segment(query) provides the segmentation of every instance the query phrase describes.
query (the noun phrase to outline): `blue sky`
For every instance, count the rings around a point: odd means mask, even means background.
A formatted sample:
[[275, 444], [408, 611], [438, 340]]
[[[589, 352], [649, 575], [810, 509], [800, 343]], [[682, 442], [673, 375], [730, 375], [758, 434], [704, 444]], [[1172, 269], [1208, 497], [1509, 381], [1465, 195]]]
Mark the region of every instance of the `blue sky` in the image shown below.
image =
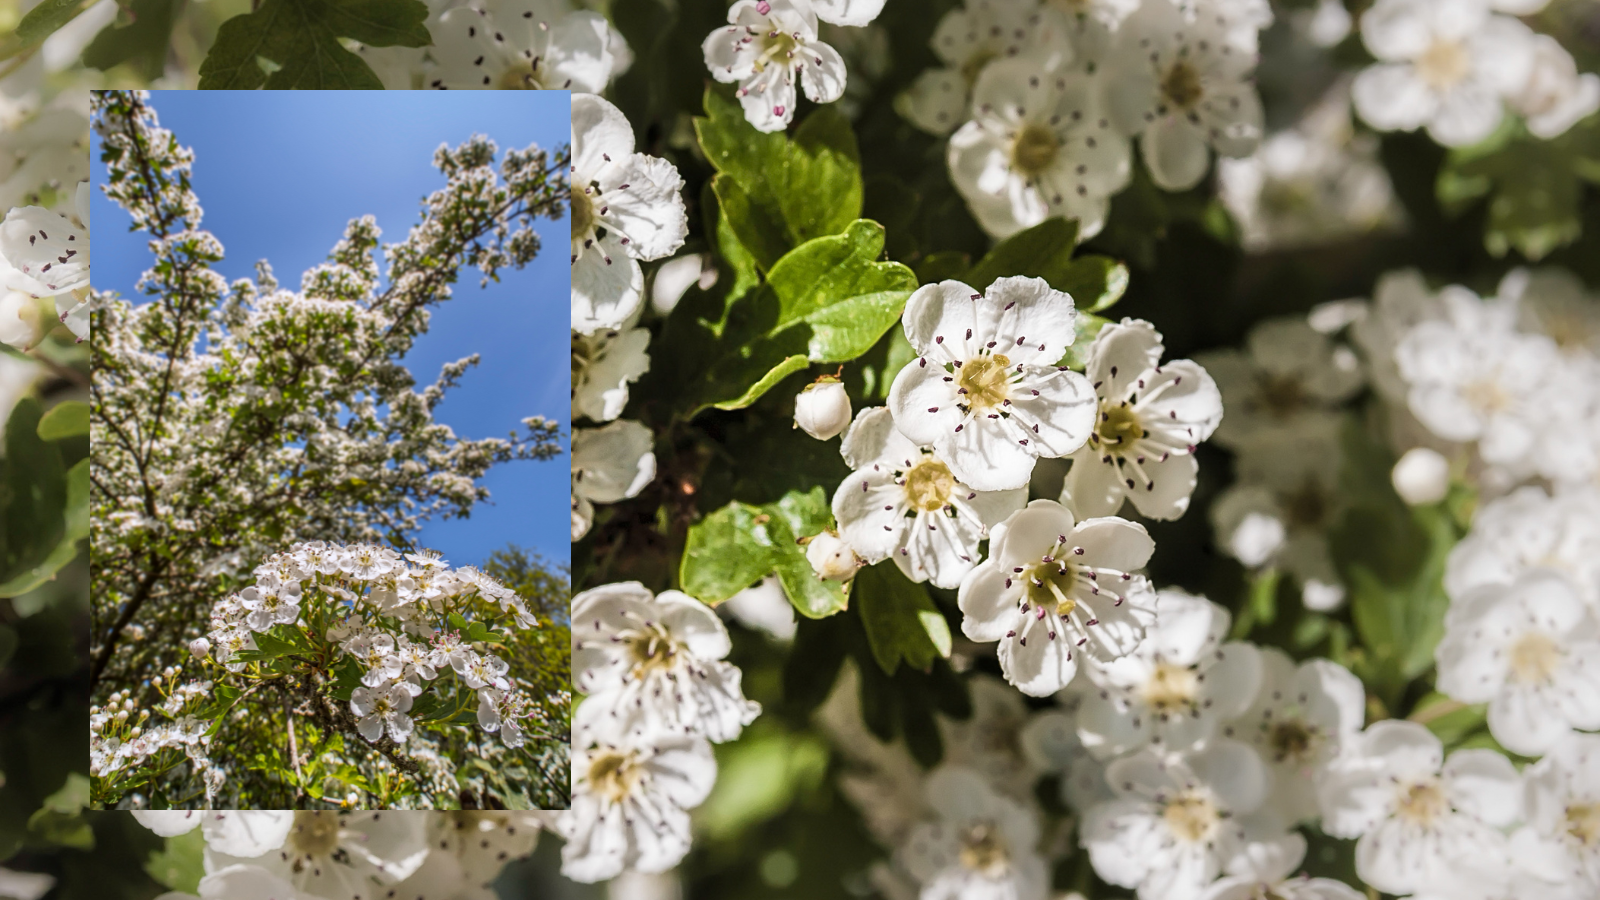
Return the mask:
[[[474, 133], [484, 133], [503, 149], [536, 143], [549, 149], [570, 140], [570, 101], [567, 92], [166, 92], [151, 94], [160, 122], [195, 152], [192, 183], [205, 213], [203, 225], [220, 239], [228, 256], [217, 268], [230, 279], [253, 276], [255, 261], [267, 258], [284, 288], [298, 289], [300, 273], [324, 259], [352, 217], [374, 214], [386, 243], [401, 240], [418, 218], [421, 198], [445, 184], [429, 161], [440, 143], [458, 144]], [[536, 224], [544, 247], [535, 262], [480, 290], [476, 269], [464, 270], [453, 299], [434, 309], [430, 327], [405, 360], [421, 386], [433, 382], [442, 364], [477, 352], [483, 358], [434, 413], [464, 438], [503, 436], [535, 413], [568, 421], [570, 404], [570, 272], [564, 220]], [[570, 557], [568, 462], [562, 458], [547, 462], [517, 461], [493, 468], [483, 482], [494, 495], [467, 520], [433, 521], [424, 526], [419, 543], [441, 551], [453, 565], [478, 564], [494, 550], [514, 542], [562, 563]], [[128, 215], [96, 190], [93, 201], [95, 286], [137, 298], [136, 281], [151, 262], [145, 233], [127, 231]], [[96, 185], [106, 180], [97, 140], [92, 152]]]

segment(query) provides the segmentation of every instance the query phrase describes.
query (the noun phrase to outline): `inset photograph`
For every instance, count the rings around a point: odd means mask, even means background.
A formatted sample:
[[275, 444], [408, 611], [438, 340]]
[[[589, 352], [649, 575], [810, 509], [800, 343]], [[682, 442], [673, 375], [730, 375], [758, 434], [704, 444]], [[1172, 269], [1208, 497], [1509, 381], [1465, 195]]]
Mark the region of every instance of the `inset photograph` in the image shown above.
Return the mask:
[[100, 255], [93, 273], [90, 507], [92, 520], [90, 806], [106, 809], [565, 809], [569, 804], [571, 675], [569, 536], [559, 527], [569, 372], [561, 332], [571, 267], [546, 247], [568, 201], [570, 99], [566, 93], [219, 93], [94, 91], [90, 203]]

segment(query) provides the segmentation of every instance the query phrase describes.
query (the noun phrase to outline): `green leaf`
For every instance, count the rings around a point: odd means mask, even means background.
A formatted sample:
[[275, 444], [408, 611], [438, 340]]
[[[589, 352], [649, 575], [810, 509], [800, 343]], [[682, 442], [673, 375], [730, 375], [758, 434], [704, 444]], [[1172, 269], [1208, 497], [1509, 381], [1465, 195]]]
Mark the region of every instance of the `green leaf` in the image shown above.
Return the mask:
[[78, 542], [87, 537], [89, 532], [89, 514], [88, 509], [90, 460], [86, 458], [79, 461], [66, 475], [67, 496], [63, 519], [64, 531], [54, 549], [39, 563], [17, 574], [9, 581], [0, 584], [0, 597], [15, 597], [30, 592], [50, 580], [80, 553]]
[[224, 715], [241, 696], [239, 689], [231, 685], [223, 684], [216, 687], [212, 695], [211, 702], [205, 705], [195, 712], [196, 717], [204, 719], [219, 718]]
[[203, 857], [206, 844], [203, 832], [197, 828], [183, 834], [167, 838], [164, 849], [153, 852], [144, 864], [144, 870], [157, 882], [172, 890], [196, 894], [201, 879], [205, 874]]
[[13, 33], [0, 40], [0, 60], [7, 59], [38, 45], [81, 13], [89, 4], [89, 0], [44, 0], [23, 16]]
[[300, 649], [294, 644], [279, 638], [270, 632], [261, 632], [254, 635], [254, 639], [262, 659], [275, 658], [295, 653]]
[[846, 362], [868, 351], [898, 320], [917, 280], [911, 270], [898, 263], [876, 261], [883, 247], [883, 229], [871, 220], [857, 220], [844, 234], [817, 238], [788, 253], [771, 270], [767, 281], [733, 305], [718, 343], [723, 355], [711, 363], [701, 384], [695, 412], [707, 408], [736, 409], [748, 406], [788, 375], [801, 369], [809, 362]]
[[1075, 334], [1074, 340], [1057, 365], [1067, 366], [1081, 372], [1086, 366], [1089, 349], [1100, 330], [1110, 323], [1110, 320], [1090, 313], [1078, 312], [1074, 318]]
[[114, 21], [101, 30], [84, 50], [82, 57], [86, 66], [103, 71], [128, 63], [146, 78], [154, 79], [162, 73], [169, 50], [172, 28], [186, 0], [132, 0], [123, 4], [131, 14], [125, 25]]
[[355, 659], [347, 656], [340, 661], [333, 669], [335, 680], [332, 686], [331, 694], [339, 701], [349, 701], [355, 689], [361, 686], [362, 669]]
[[94, 835], [90, 825], [83, 815], [83, 811], [90, 801], [91, 783], [85, 775], [74, 771], [68, 776], [64, 785], [45, 799], [42, 807], [29, 818], [28, 831], [50, 843], [86, 850], [94, 848]]
[[816, 577], [797, 539], [819, 533], [829, 525], [829, 509], [825, 490], [818, 485], [807, 492], [790, 491], [777, 501], [760, 507], [735, 501], [707, 515], [689, 528], [678, 580], [685, 592], [713, 606], [775, 572], [792, 604], [804, 616], [821, 619], [847, 607], [848, 593], [843, 585]]
[[911, 582], [892, 561], [884, 561], [859, 571], [853, 591], [874, 659], [885, 673], [892, 675], [902, 660], [915, 669], [927, 671], [936, 658], [949, 656], [951, 648], [951, 635], [947, 622], [929, 597], [924, 585]]
[[200, 69], [200, 89], [382, 89], [382, 83], [365, 61], [342, 46], [339, 38], [348, 38], [373, 47], [424, 47], [431, 41], [424, 23], [429, 11], [421, 0], [264, 0], [256, 11], [230, 19], [221, 25], [217, 38]]
[[[5, 454], [0, 460], [0, 596], [15, 596], [32, 589], [55, 574], [75, 552], [75, 546], [68, 545], [65, 561], [57, 557], [67, 529], [68, 482], [57, 445], [38, 438], [41, 409], [37, 399], [26, 398], [16, 404], [5, 430]], [[82, 484], [87, 495], [87, 471], [85, 467]]]
[[732, 229], [763, 270], [770, 270], [785, 253], [811, 239], [843, 232], [861, 214], [863, 194], [857, 145], [848, 119], [832, 106], [819, 107], [788, 137], [785, 133], [763, 134], [748, 124], [738, 103], [708, 88], [703, 99], [706, 116], [695, 119], [696, 133], [705, 156], [718, 172], [711, 184]]
[[1116, 303], [1127, 290], [1129, 275], [1124, 264], [1103, 256], [1091, 255], [1073, 258], [1077, 229], [1075, 221], [1059, 218], [1052, 218], [1001, 241], [967, 272], [963, 281], [978, 290], [983, 290], [997, 278], [1019, 275], [1044, 278], [1051, 286], [1072, 296], [1075, 308], [1080, 314], [1100, 312]]

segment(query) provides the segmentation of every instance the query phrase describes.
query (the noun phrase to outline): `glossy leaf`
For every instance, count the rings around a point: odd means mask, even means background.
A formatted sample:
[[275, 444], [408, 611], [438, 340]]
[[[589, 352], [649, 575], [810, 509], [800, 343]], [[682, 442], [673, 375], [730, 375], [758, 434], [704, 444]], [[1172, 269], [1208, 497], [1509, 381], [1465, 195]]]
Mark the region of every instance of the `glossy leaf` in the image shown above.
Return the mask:
[[[423, 47], [432, 41], [424, 24], [429, 9], [419, 0], [265, 0], [253, 12], [224, 21], [200, 70], [200, 89], [382, 89], [382, 83], [365, 61], [341, 45], [340, 38], [348, 38], [373, 47]], [[263, 60], [275, 66], [269, 74]]]

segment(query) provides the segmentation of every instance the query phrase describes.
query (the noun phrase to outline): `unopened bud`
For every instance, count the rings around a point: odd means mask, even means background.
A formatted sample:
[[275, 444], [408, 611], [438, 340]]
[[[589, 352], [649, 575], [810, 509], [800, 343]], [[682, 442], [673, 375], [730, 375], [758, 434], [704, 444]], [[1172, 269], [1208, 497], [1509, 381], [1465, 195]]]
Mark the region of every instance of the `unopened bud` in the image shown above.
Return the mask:
[[851, 548], [835, 534], [825, 531], [813, 537], [807, 544], [806, 553], [807, 559], [820, 579], [826, 580], [845, 581], [851, 579], [863, 563]]
[[1447, 495], [1450, 485], [1450, 468], [1448, 460], [1437, 451], [1424, 447], [1415, 447], [1405, 453], [1397, 462], [1391, 472], [1391, 481], [1398, 495], [1408, 504], [1415, 506], [1437, 503]]
[[203, 660], [209, 656], [211, 647], [210, 641], [205, 638], [199, 638], [190, 642], [189, 647], [190, 652], [195, 658]]
[[809, 435], [820, 440], [829, 440], [844, 431], [851, 421], [852, 411], [848, 395], [842, 383], [830, 378], [809, 385], [797, 395], [795, 403], [795, 423]]

